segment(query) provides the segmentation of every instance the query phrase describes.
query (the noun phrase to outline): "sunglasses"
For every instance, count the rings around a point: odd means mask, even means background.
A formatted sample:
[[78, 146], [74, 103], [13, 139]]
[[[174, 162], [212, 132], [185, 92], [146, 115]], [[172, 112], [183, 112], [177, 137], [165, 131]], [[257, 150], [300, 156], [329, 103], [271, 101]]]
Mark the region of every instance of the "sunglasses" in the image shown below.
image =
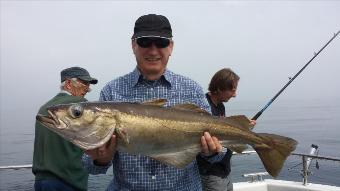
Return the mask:
[[149, 37], [144, 37], [140, 38], [137, 38], [136, 41], [139, 46], [143, 48], [150, 48], [153, 44], [158, 48], [164, 48], [168, 47], [170, 43], [170, 39], [165, 38]]

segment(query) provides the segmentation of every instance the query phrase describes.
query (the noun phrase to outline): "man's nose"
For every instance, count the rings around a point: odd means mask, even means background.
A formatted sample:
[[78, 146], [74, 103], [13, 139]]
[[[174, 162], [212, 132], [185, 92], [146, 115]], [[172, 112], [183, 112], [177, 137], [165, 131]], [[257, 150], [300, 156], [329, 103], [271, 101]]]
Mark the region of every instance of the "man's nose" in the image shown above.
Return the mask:
[[85, 88], [86, 93], [87, 92], [89, 92], [93, 89], [91, 89], [89, 84], [87, 84]]
[[158, 50], [158, 49], [154, 42], [152, 42], [151, 46], [148, 48], [151, 50]]

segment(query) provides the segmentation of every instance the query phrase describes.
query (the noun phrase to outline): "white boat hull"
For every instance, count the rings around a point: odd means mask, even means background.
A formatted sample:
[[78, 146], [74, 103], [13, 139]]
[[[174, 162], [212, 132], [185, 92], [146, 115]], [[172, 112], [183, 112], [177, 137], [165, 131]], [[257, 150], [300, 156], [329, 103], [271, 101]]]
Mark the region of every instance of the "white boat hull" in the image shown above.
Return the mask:
[[255, 182], [244, 182], [234, 183], [234, 191], [287, 191], [340, 191], [340, 187], [326, 185], [309, 183], [307, 185], [303, 185], [301, 182], [285, 181], [281, 180], [265, 179], [266, 180]]

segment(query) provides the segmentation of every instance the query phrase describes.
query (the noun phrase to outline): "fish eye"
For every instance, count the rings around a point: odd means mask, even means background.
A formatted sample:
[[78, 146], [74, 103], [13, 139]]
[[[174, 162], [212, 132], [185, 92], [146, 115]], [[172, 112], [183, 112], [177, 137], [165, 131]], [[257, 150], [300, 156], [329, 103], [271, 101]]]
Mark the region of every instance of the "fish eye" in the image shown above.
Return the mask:
[[81, 116], [83, 112], [83, 107], [77, 104], [78, 105], [72, 105], [70, 108], [70, 113], [69, 111], [70, 115], [74, 118], [78, 118], [81, 117]]

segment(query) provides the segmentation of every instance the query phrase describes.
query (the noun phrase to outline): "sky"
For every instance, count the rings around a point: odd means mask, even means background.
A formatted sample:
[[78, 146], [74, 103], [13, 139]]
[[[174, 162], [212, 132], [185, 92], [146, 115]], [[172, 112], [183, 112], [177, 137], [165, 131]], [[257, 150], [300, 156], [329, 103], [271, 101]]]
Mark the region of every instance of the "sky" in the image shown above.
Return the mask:
[[[100, 81], [86, 97], [90, 101], [98, 100], [100, 90], [108, 81], [132, 71], [136, 64], [131, 47], [131, 38], [135, 20], [142, 15], [152, 13], [165, 15], [170, 21], [173, 30], [174, 50], [168, 65], [168, 69], [191, 78], [200, 83], [206, 92], [212, 74], [223, 68], [229, 67], [241, 77], [237, 98], [229, 102], [237, 107], [261, 109], [313, 56], [340, 28], [340, 1], [171, 1], [96, 1], [86, 0], [40, 1], [1, 0], [0, 54], [1, 86], [1, 133], [15, 132], [19, 129], [29, 133], [33, 133], [35, 116], [40, 106], [53, 97], [59, 91], [60, 71], [66, 67], [79, 66], [85, 68]], [[296, 79], [280, 96], [277, 102], [288, 100], [312, 102], [316, 100], [333, 100], [339, 104], [340, 93], [339, 89], [340, 53], [340, 36], [338, 36]]]

